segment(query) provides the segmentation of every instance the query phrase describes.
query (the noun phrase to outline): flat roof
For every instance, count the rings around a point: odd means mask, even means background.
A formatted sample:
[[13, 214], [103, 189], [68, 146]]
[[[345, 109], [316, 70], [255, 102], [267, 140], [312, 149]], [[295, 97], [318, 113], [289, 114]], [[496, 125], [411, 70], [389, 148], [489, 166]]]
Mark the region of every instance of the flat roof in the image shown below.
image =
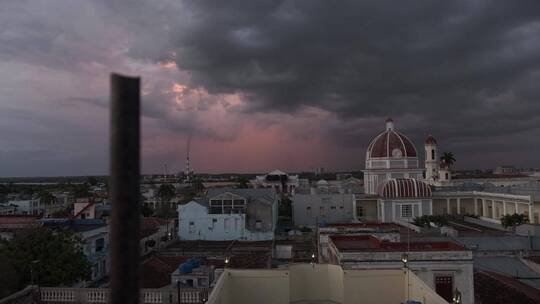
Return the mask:
[[382, 241], [370, 235], [334, 235], [329, 237], [339, 251], [363, 251], [368, 252], [372, 251], [383, 252], [395, 252], [414, 251], [418, 252], [425, 251], [467, 251], [465, 247], [453, 242], [446, 241], [434, 242], [411, 242], [408, 244], [404, 242], [396, 242]]

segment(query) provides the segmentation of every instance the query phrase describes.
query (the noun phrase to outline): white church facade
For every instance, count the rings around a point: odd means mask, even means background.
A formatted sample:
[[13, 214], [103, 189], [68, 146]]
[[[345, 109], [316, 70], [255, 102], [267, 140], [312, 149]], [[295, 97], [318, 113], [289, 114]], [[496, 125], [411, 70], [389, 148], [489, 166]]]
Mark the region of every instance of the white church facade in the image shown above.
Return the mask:
[[423, 215], [464, 214], [474, 215], [488, 221], [497, 222], [503, 215], [516, 213], [525, 214], [532, 223], [536, 221], [533, 217], [533, 203], [530, 196], [508, 194], [504, 193], [488, 193], [484, 191], [476, 191], [468, 189], [457, 189], [452, 181], [450, 166], [444, 162], [440, 161], [437, 141], [431, 134], [427, 137], [424, 144], [424, 165], [421, 164], [416, 146], [409, 138], [397, 130], [392, 119], [386, 119], [386, 129], [375, 137], [370, 143], [366, 152], [364, 176], [364, 194], [355, 194], [353, 200], [353, 221], [398, 222], [410, 222], [415, 218]]

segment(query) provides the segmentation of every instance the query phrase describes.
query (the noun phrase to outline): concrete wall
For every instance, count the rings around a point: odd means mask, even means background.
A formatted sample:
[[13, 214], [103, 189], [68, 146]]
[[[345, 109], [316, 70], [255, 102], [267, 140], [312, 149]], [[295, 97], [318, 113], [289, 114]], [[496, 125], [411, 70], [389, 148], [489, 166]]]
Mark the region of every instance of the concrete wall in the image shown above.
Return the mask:
[[378, 220], [377, 211], [377, 200], [356, 200], [356, 203], [357, 209], [362, 208], [363, 216], [362, 216], [357, 212], [358, 219], [362, 219], [368, 221], [376, 221]]
[[343, 303], [382, 304], [404, 303], [405, 295], [405, 283], [403, 270], [365, 270], [361, 271], [355, 270], [344, 270], [344, 288], [345, 294]]
[[[326, 222], [328, 223], [345, 222], [350, 222], [354, 219], [353, 210], [353, 195], [344, 193], [318, 193], [316, 194], [296, 194], [292, 197], [294, 220], [294, 224], [298, 226], [314, 226], [318, 223]], [[324, 207], [324, 211], [320, 210]]]
[[[375, 270], [343, 270], [340, 266], [324, 264], [293, 264], [287, 269], [259, 270], [227, 270], [221, 275], [209, 297], [208, 304], [241, 304], [246, 303], [268, 304], [311, 303], [336, 303], [351, 304], [355, 303], [372, 304], [392, 304], [405, 302], [407, 288], [406, 273], [401, 269]], [[409, 292], [409, 299], [414, 300], [427, 299], [422, 303], [437, 304], [447, 303], [439, 297], [411, 271], [408, 276], [410, 285]]]

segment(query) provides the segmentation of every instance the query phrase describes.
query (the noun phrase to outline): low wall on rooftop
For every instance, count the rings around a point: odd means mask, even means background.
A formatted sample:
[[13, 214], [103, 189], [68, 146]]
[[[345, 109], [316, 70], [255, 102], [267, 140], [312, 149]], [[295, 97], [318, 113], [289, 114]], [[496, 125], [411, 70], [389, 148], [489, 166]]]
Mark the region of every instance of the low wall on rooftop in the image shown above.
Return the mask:
[[[432, 304], [447, 304], [444, 300], [418, 278], [413, 272], [409, 272], [399, 269], [343, 270], [339, 265], [321, 264], [293, 264], [287, 269], [243, 270], [226, 270], [218, 281], [209, 297], [208, 304], [281, 304], [295, 303], [297, 304], [312, 303], [369, 304], [392, 304], [405, 302], [407, 298]], [[409, 282], [410, 287], [406, 289]]]

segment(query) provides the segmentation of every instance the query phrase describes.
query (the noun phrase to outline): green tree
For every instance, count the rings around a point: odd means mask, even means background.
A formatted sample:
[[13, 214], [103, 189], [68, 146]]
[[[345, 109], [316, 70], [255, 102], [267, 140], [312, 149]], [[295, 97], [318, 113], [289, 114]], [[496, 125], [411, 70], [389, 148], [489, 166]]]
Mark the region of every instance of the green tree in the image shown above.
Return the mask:
[[442, 156], [440, 158], [442, 162], [446, 164], [450, 167], [456, 162], [456, 160], [452, 152], [444, 152]]
[[239, 188], [243, 189], [248, 188], [249, 181], [245, 176], [241, 176], [235, 181], [238, 183], [237, 188]]
[[42, 190], [38, 195], [41, 203], [45, 205], [49, 205], [53, 204], [56, 200], [56, 196], [55, 198], [51, 193], [46, 190]]
[[78, 236], [69, 230], [40, 227], [15, 234], [13, 240], [0, 240], [0, 274], [0, 297], [14, 292], [23, 288], [32, 282], [41, 286], [69, 286], [75, 283], [89, 278], [91, 266], [83, 252], [82, 242]]
[[84, 183], [82, 184], [80, 184], [74, 185], [74, 187], [72, 191], [75, 198], [82, 198], [89, 197], [90, 195], [89, 188], [88, 184]]
[[141, 207], [141, 213], [143, 217], [148, 217], [152, 216], [154, 212], [152, 208], [148, 206], [148, 204], [143, 203]]
[[165, 219], [169, 219], [174, 218], [178, 216], [177, 211], [174, 207], [172, 207], [167, 204], [161, 204], [161, 206], [155, 211], [154, 215], [159, 218]]
[[49, 216], [52, 218], [68, 218], [72, 213], [72, 212], [69, 207], [54, 212]]
[[501, 217], [501, 223], [504, 228], [512, 227], [515, 230], [516, 227], [526, 223], [528, 223], [529, 219], [523, 214], [519, 214], [515, 213], [513, 214], [508, 214]]
[[158, 192], [157, 194], [161, 201], [164, 202], [168, 202], [173, 198], [175, 197], [176, 193], [174, 186], [170, 184], [161, 184], [158, 190]]
[[86, 183], [90, 185], [91, 186], [96, 186], [98, 182], [96, 178], [97, 177], [90, 176], [92, 177], [88, 177]]

